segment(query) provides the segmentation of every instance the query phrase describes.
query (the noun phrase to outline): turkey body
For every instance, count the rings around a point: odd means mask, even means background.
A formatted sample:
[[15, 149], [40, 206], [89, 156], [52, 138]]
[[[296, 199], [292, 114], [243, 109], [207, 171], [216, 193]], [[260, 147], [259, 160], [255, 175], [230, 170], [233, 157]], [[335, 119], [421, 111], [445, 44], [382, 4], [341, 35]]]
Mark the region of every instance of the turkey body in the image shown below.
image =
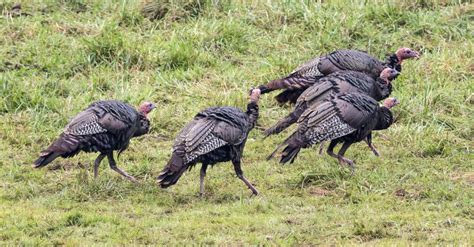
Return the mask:
[[68, 158], [77, 154], [81, 151], [88, 152], [99, 152], [100, 154], [97, 158], [94, 165], [94, 173], [97, 177], [98, 167], [103, 158], [108, 157], [111, 168], [115, 170], [125, 177], [131, 180], [135, 179], [117, 167], [113, 155], [113, 151], [121, 152], [127, 149], [131, 138], [145, 134], [149, 131], [150, 123], [145, 114], [139, 112], [131, 106], [125, 103], [113, 100], [107, 101], [100, 101], [93, 103], [83, 111], [73, 118], [60, 135], [47, 149], [41, 152], [40, 156], [34, 163], [34, 168], [39, 168], [45, 166], [58, 157]]
[[386, 62], [381, 61], [364, 52], [356, 50], [338, 50], [320, 57], [317, 57], [301, 65], [287, 76], [283, 78], [271, 81], [267, 84], [260, 86], [263, 94], [278, 89], [286, 89], [275, 97], [279, 103], [291, 102], [295, 103], [299, 96], [309, 87], [317, 82], [320, 78], [333, 73], [346, 70], [361, 72], [376, 80], [384, 68], [389, 67], [401, 72], [401, 65], [399, 60], [395, 54], [388, 57]]
[[[391, 94], [392, 88], [391, 83], [388, 83], [381, 78], [374, 79], [365, 73], [353, 71], [338, 71], [320, 79], [318, 82], [307, 89], [300, 95], [292, 112], [276, 124], [265, 131], [266, 136], [277, 134], [295, 123], [307, 108], [315, 104], [318, 104], [329, 99], [335, 95], [345, 93], [359, 93], [368, 95], [377, 101], [383, 100]], [[394, 71], [394, 75], [399, 72], [389, 69], [388, 70]]]
[[[393, 116], [389, 109], [384, 106], [379, 106], [377, 101], [366, 95], [354, 93], [345, 93], [334, 97], [318, 105], [314, 105], [309, 108], [303, 113], [298, 121], [299, 127], [290, 137], [286, 139], [282, 145], [286, 145], [282, 153], [281, 163], [293, 162], [301, 148], [308, 148], [315, 144], [325, 141], [331, 141], [327, 151], [329, 155], [338, 159], [341, 164], [345, 162], [353, 168], [354, 162], [344, 157], [344, 153], [352, 144], [363, 140], [369, 136], [373, 130], [380, 130], [388, 128], [393, 122]], [[333, 149], [339, 142], [343, 144], [338, 154], [334, 154]], [[270, 159], [279, 149], [278, 147], [270, 156]]]
[[242, 112], [240, 109], [232, 107], [212, 107], [204, 110], [197, 114], [192, 121], [187, 124], [181, 131], [176, 138], [173, 146], [172, 155], [169, 161], [158, 177], [159, 185], [164, 188], [166, 188], [176, 183], [184, 172], [190, 169], [198, 163], [202, 163], [201, 172], [200, 193], [204, 194], [204, 179], [207, 167], [222, 162], [230, 161], [234, 164], [234, 169], [237, 175], [249, 188], [254, 194], [258, 194], [257, 190], [251, 185], [243, 175], [241, 168], [241, 160], [244, 147], [249, 133], [253, 128], [258, 117], [258, 105], [254, 100], [248, 104], [246, 112]]

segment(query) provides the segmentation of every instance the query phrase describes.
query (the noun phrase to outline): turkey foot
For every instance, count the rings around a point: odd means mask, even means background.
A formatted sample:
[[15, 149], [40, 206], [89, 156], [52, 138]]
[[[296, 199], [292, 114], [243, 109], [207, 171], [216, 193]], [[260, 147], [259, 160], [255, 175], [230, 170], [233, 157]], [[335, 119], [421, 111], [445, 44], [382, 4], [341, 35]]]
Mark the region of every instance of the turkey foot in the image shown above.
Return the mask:
[[236, 175], [243, 181], [252, 192], [252, 194], [256, 196], [259, 192], [256, 189], [243, 175], [244, 174]]
[[353, 161], [344, 157], [345, 156], [339, 156], [338, 159], [340, 165], [343, 166], [344, 162], [345, 163], [350, 167], [351, 171], [351, 175], [354, 175], [355, 169], [355, 161]]
[[258, 195], [258, 192], [254, 186], [247, 180], [243, 174], [241, 167], [240, 159], [236, 160], [233, 160], [234, 169], [238, 178], [242, 180], [252, 192], [254, 196], [255, 195]]
[[375, 156], [379, 157], [380, 155], [380, 154], [373, 144], [369, 143], [367, 143], [369, 147]]
[[343, 163], [345, 163], [350, 166], [351, 170], [351, 176], [354, 175], [355, 169], [355, 162], [351, 160], [344, 157], [344, 155], [347, 150], [352, 144], [351, 142], [344, 142], [342, 146], [337, 155], [338, 160], [340, 165], [343, 166]]
[[372, 134], [370, 133], [366, 138], [364, 141], [365, 141], [374, 154], [374, 155], [378, 157], [379, 156], [380, 156], [379, 152], [378, 151], [375, 147], [372, 142]]
[[138, 180], [134, 177], [130, 175], [121, 169], [117, 167], [114, 167], [116, 168], [111, 167], [112, 169], [120, 174], [129, 180], [134, 183], [138, 183]]
[[107, 156], [109, 160], [109, 165], [111, 169], [117, 172], [132, 182], [137, 183], [139, 182], [133, 176], [129, 175], [129, 174], [118, 167], [117, 168], [116, 163], [115, 161], [112, 153], [109, 153]]
[[249, 188], [252, 192], [252, 194], [256, 196], [257, 194], [258, 196], [258, 190], [253, 187], [253, 186], [242, 174], [242, 177], [239, 177]]

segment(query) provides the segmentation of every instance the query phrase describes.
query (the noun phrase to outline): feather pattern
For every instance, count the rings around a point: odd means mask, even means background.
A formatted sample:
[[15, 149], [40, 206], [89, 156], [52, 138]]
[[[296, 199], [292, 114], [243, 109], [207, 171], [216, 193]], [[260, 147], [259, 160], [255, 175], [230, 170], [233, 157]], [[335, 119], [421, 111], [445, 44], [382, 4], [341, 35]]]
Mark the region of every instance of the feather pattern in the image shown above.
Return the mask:
[[107, 132], [108, 131], [99, 124], [99, 118], [95, 112], [91, 109], [87, 109], [87, 110], [80, 113], [64, 128], [64, 133], [74, 135], [90, 135]]
[[377, 100], [381, 100], [387, 98], [390, 94], [392, 90], [391, 82], [388, 84], [380, 78], [376, 80], [364, 73], [353, 71], [338, 71], [323, 78], [306, 90], [300, 96], [296, 102], [294, 109], [291, 113], [276, 124], [264, 132], [266, 136], [277, 134], [284, 130], [296, 122], [303, 112], [309, 107], [313, 105], [317, 105], [324, 101], [329, 99], [335, 95], [346, 93], [358, 93], [365, 94]]
[[[376, 101], [367, 95], [355, 93], [342, 93], [344, 94], [336, 95], [320, 104], [313, 105], [304, 112], [298, 120], [298, 129], [279, 146], [286, 145], [282, 153], [281, 163], [286, 163], [295, 159], [300, 149], [309, 147], [317, 143], [330, 140], [342, 141], [352, 143], [360, 141], [364, 139], [374, 130], [381, 128], [388, 128], [393, 121], [390, 117], [386, 117], [392, 113], [385, 107], [380, 107]], [[278, 148], [273, 154], [277, 152]]]
[[247, 106], [247, 111], [244, 112], [237, 108], [231, 107], [210, 107], [198, 113], [191, 122], [186, 125], [179, 133], [174, 142], [172, 156], [167, 164], [160, 174], [158, 178], [160, 186], [165, 188], [175, 184], [186, 170], [190, 169], [197, 163], [202, 163], [204, 168], [208, 165], [213, 165], [219, 162], [231, 161], [238, 166], [235, 171], [239, 171], [238, 176], [242, 176], [240, 168], [240, 160], [247, 137], [250, 131], [254, 126], [258, 117], [258, 105], [251, 101]]
[[337, 50], [325, 56], [318, 65], [318, 69], [325, 75], [339, 71], [345, 70], [349, 70], [363, 72], [370, 75], [374, 78], [377, 78], [385, 67], [386, 67], [384, 63], [364, 52], [356, 50]]
[[109, 153], [115, 150], [122, 152], [127, 148], [132, 137], [142, 135], [147, 133], [150, 125], [148, 119], [131, 106], [123, 102], [112, 100], [107, 101], [99, 101], [92, 104], [86, 109], [74, 117], [65, 128], [63, 132], [48, 148], [41, 152], [40, 156], [35, 162], [34, 167], [40, 167], [45, 166], [59, 156], [65, 158], [73, 156], [81, 151], [88, 152], [92, 152]]
[[289, 74], [291, 75], [289, 76], [296, 75], [307, 77], [316, 77], [323, 76], [325, 75], [321, 73], [318, 68], [319, 62], [320, 64], [321, 57], [316, 57], [299, 66]]
[[336, 115], [332, 115], [323, 121], [320, 121], [318, 125], [314, 125], [314, 128], [309, 128], [305, 134], [305, 135], [308, 140], [308, 145], [313, 145], [319, 143], [323, 141], [335, 139], [344, 136], [353, 132], [356, 130], [348, 124], [343, 121], [340, 117]]
[[185, 163], [190, 163], [200, 156], [208, 153], [223, 146], [228, 144], [228, 143], [221, 139], [210, 133], [202, 139], [201, 143], [194, 149], [190, 150], [187, 151], [185, 155]]
[[330, 74], [340, 71], [355, 71], [363, 73], [374, 79], [378, 78], [383, 69], [387, 67], [394, 68], [401, 72], [401, 66], [395, 53], [388, 57], [386, 62], [381, 61], [365, 52], [356, 50], [338, 50], [325, 55], [314, 58], [299, 66], [287, 76], [281, 79], [277, 79], [258, 87], [262, 89], [262, 93], [267, 93], [279, 89], [284, 89], [283, 92], [276, 96], [277, 101], [282, 104], [288, 102], [295, 103], [304, 90], [315, 84], [318, 84], [318, 80]]

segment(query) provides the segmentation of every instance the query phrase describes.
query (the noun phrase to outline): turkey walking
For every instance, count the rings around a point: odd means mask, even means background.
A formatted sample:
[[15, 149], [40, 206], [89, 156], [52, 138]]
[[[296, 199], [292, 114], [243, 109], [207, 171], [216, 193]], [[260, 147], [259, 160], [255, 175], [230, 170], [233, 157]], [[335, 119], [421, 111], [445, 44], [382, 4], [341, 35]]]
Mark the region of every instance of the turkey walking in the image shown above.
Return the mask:
[[258, 102], [260, 95], [260, 89], [252, 89], [250, 96], [250, 101], [247, 106], [247, 111], [244, 113], [239, 109], [232, 107], [212, 107], [204, 110], [197, 114], [192, 121], [183, 128], [175, 140], [173, 147], [172, 155], [169, 161], [158, 177], [159, 184], [162, 188], [166, 188], [176, 183], [183, 173], [198, 163], [202, 163], [200, 174], [200, 194], [203, 195], [204, 191], [204, 180], [208, 166], [221, 162], [232, 161], [237, 176], [246, 184], [253, 194], [257, 195], [258, 191], [254, 187], [244, 176], [241, 167], [241, 160], [244, 147], [249, 133], [255, 126], [259, 112]]
[[[380, 130], [387, 129], [393, 122], [393, 115], [389, 109], [400, 102], [393, 98], [386, 99], [383, 106], [379, 106], [375, 100], [368, 96], [363, 94], [347, 93], [335, 97], [318, 105], [314, 105], [305, 111], [298, 121], [299, 125], [297, 130], [280, 145], [277, 148], [268, 158], [269, 160], [284, 145], [286, 145], [282, 153], [280, 163], [293, 162], [301, 148], [308, 148], [315, 144], [325, 141], [332, 140], [326, 152], [332, 157], [337, 158], [340, 164], [346, 163], [350, 166], [353, 174], [355, 167], [355, 163], [351, 160], [344, 157], [345, 152], [352, 144], [365, 139], [370, 135], [373, 130]], [[337, 155], [332, 151], [339, 142], [343, 144]]]
[[33, 168], [39, 168], [45, 166], [60, 156], [64, 158], [71, 157], [77, 154], [81, 151], [88, 152], [100, 152], [94, 163], [94, 177], [98, 176], [98, 168], [102, 160], [107, 156], [109, 162], [110, 168], [114, 170], [131, 181], [136, 181], [136, 179], [128, 174], [117, 166], [112, 151], [117, 150], [119, 154], [125, 150], [128, 146], [131, 138], [143, 135], [149, 132], [150, 124], [147, 114], [155, 108], [154, 104], [147, 102], [142, 103], [137, 110], [125, 103], [113, 100], [108, 101], [100, 101], [93, 103], [86, 109], [73, 118], [65, 128], [62, 134], [45, 150], [41, 152], [40, 156], [34, 163]]
[[297, 121], [298, 119], [305, 110], [312, 105], [317, 104], [325, 100], [329, 99], [334, 95], [344, 93], [360, 93], [368, 95], [377, 101], [383, 100], [391, 94], [392, 88], [391, 82], [399, 73], [395, 69], [385, 68], [376, 80], [364, 73], [353, 71], [342, 71], [331, 74], [321, 79], [315, 84], [304, 91], [298, 99], [292, 112], [276, 124], [265, 131], [265, 136], [277, 134], [284, 130]]
[[347, 70], [362, 72], [367, 74], [375, 79], [378, 77], [384, 68], [389, 67], [401, 72], [401, 65], [404, 60], [412, 58], [419, 57], [419, 53], [408, 48], [399, 48], [395, 53], [389, 56], [385, 62], [378, 60], [365, 52], [354, 50], [338, 50], [323, 56], [314, 58], [300, 66], [284, 78], [274, 80], [266, 84], [259, 87], [264, 94], [279, 89], [285, 89], [283, 92], [276, 96], [276, 100], [280, 103], [290, 102], [295, 103], [297, 99], [303, 92], [307, 88], [313, 84], [319, 79], [325, 76], [338, 71]]

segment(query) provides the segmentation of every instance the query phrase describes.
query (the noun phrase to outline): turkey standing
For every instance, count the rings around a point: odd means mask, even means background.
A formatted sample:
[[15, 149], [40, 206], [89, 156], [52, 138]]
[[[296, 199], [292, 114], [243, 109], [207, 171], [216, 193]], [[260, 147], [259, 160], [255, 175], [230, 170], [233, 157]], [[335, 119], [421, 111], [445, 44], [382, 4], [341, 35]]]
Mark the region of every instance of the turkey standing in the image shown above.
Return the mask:
[[156, 107], [153, 103], [145, 102], [139, 106], [138, 111], [128, 104], [118, 101], [110, 100], [108, 101], [100, 101], [92, 103], [89, 107], [80, 113], [74, 118], [70, 122], [65, 128], [62, 134], [45, 150], [41, 152], [40, 156], [34, 163], [33, 168], [39, 168], [45, 166], [60, 156], [64, 158], [71, 157], [77, 154], [81, 151], [90, 152], [100, 152], [94, 163], [94, 177], [98, 176], [98, 168], [102, 160], [107, 156], [111, 168], [128, 179], [135, 182], [137, 180], [128, 174], [117, 166], [112, 151], [117, 150], [119, 154], [125, 150], [128, 146], [131, 138], [143, 135], [149, 132], [150, 124], [147, 114]]
[[[323, 141], [332, 140], [326, 152], [332, 157], [337, 158], [340, 164], [346, 163], [350, 166], [353, 174], [355, 167], [355, 162], [344, 157], [344, 153], [352, 144], [365, 139], [369, 136], [373, 130], [380, 130], [387, 129], [393, 122], [393, 115], [389, 109], [399, 103], [396, 99], [392, 98], [385, 99], [383, 106], [379, 106], [377, 101], [366, 95], [353, 93], [349, 93], [336, 96], [318, 105], [313, 105], [305, 111], [298, 121], [299, 125], [297, 130], [280, 145], [277, 148], [268, 158], [272, 158], [282, 145], [286, 145], [282, 153], [280, 163], [293, 162], [301, 148], [306, 148]], [[343, 144], [337, 155], [333, 151], [334, 147], [341, 141]]]
[[354, 50], [338, 50], [323, 56], [315, 58], [301, 65], [287, 76], [281, 79], [277, 79], [259, 87], [264, 94], [279, 89], [285, 89], [283, 92], [276, 96], [276, 100], [281, 104], [287, 102], [295, 103], [297, 99], [304, 91], [307, 88], [314, 84], [318, 79], [335, 72], [345, 70], [351, 70], [365, 73], [374, 78], [377, 78], [385, 67], [389, 67], [401, 72], [401, 65], [404, 60], [412, 58], [419, 57], [419, 53], [408, 48], [399, 48], [395, 53], [389, 56], [385, 62], [383, 62], [371, 56], [365, 52]]
[[368, 95], [377, 101], [383, 100], [391, 94], [392, 88], [391, 82], [399, 73], [395, 69], [385, 68], [380, 74], [380, 76], [375, 80], [366, 74], [361, 72], [351, 71], [339, 71], [322, 78], [315, 84], [305, 90], [297, 100], [294, 110], [288, 115], [276, 124], [265, 131], [265, 136], [277, 134], [284, 130], [291, 125], [296, 122], [306, 109], [311, 106], [319, 103], [332, 97], [337, 94], [348, 93], [360, 93]]
[[173, 147], [172, 155], [169, 161], [158, 177], [158, 183], [162, 188], [166, 188], [176, 183], [183, 173], [198, 163], [202, 163], [200, 174], [200, 194], [204, 194], [204, 180], [208, 166], [221, 162], [232, 161], [236, 174], [248, 187], [255, 196], [259, 193], [254, 187], [244, 176], [241, 167], [241, 159], [244, 147], [249, 133], [255, 126], [259, 113], [258, 102], [260, 95], [260, 89], [252, 89], [250, 96], [250, 101], [247, 106], [247, 111], [244, 113], [239, 109], [232, 107], [212, 107], [204, 110], [197, 114], [192, 121], [183, 128], [175, 140]]

